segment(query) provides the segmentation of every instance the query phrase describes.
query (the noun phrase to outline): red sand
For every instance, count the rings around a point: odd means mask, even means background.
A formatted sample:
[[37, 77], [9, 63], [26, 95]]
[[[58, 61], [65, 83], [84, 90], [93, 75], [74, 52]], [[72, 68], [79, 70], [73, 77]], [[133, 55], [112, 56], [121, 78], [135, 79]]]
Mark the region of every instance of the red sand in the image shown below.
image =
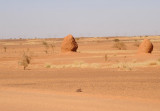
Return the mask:
[[[48, 39], [44, 40], [50, 44], [53, 40], [55, 44], [55, 49], [49, 48], [47, 55], [44, 51], [45, 47], [41, 44], [43, 40], [39, 39], [31, 40], [0, 40], [0, 89], [0, 111], [49, 111], [53, 110], [62, 111], [85, 111], [104, 111], [108, 110], [113, 111], [160, 111], [160, 67], [159, 63], [160, 53], [160, 40], [156, 37], [149, 37], [155, 47], [151, 55], [136, 56], [136, 54], [138, 47], [134, 46], [135, 39], [142, 41], [144, 38], [135, 37], [131, 38], [125, 38], [118, 38], [126, 44], [128, 50], [118, 50], [113, 48], [114, 40], [116, 38], [80, 38], [77, 42], [79, 46], [77, 53], [73, 53], [61, 54], [61, 47], [62, 39]], [[23, 71], [23, 67], [18, 64], [24, 51], [31, 55], [31, 64]], [[109, 67], [113, 65], [122, 64], [122, 68], [114, 67], [116, 68]], [[144, 64], [129, 68], [131, 64], [134, 65], [139, 62]], [[151, 64], [145, 65], [146, 61], [151, 61]], [[77, 89], [81, 89], [83, 92], [76, 92]], [[8, 47], [4, 53], [4, 46]], [[107, 54], [107, 59], [105, 62], [105, 54]]]

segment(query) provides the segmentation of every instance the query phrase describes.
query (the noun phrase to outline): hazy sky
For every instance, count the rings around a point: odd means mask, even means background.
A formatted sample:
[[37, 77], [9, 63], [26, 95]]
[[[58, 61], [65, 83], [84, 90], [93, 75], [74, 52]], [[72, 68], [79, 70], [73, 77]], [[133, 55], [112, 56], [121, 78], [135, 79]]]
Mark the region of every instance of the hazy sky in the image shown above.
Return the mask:
[[129, 36], [136, 35], [160, 35], [160, 0], [0, 0], [0, 38], [19, 38], [44, 37], [63, 37], [68, 34], [72, 34], [77, 37], [78, 36], [122, 36], [122, 35], [126, 36], [131, 35]]

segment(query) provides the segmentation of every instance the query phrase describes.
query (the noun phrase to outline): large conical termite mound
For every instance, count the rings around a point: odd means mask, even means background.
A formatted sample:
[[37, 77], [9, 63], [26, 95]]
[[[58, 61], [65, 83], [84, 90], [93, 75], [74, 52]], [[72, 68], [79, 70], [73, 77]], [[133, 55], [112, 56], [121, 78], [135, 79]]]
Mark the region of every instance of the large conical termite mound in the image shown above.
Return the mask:
[[61, 52], [76, 52], [78, 48], [78, 45], [74, 38], [70, 33], [68, 36], [64, 37], [64, 39], [61, 46]]
[[139, 54], [146, 53], [152, 53], [153, 49], [153, 45], [149, 39], [144, 39], [144, 40], [140, 45], [138, 51]]

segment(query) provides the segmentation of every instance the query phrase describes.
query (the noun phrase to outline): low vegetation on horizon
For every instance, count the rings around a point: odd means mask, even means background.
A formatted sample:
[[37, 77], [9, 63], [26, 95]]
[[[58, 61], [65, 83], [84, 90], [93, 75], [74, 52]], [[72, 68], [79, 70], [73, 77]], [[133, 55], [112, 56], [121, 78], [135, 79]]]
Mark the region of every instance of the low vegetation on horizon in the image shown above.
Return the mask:
[[[78, 49], [79, 54], [82, 55], [87, 53], [100, 55], [101, 54], [103, 53], [103, 57], [101, 56], [103, 59], [98, 62], [93, 59], [92, 58], [92, 54], [88, 59], [88, 61], [86, 56], [82, 57], [82, 62], [84, 59], [84, 62], [72, 63], [70, 63], [76, 61], [76, 60], [73, 61], [75, 54], [73, 57], [70, 61], [71, 61], [72, 62], [66, 64], [62, 64], [64, 62], [69, 61], [65, 56], [62, 58], [58, 60], [61, 61], [61, 64], [50, 63], [50, 61], [47, 62], [51, 64], [46, 64], [45, 67], [48, 68], [79, 68], [77, 67], [84, 68], [102, 68], [110, 64], [110, 67], [107, 68], [111, 68], [115, 66], [115, 62], [120, 65], [116, 67], [118, 68], [131, 69], [127, 62], [125, 63], [121, 56], [132, 53], [132, 54], [135, 53], [139, 46], [141, 42], [144, 38], [112, 38], [108, 39], [104, 38], [82, 38], [84, 39], [77, 38], [79, 46], [80, 52]], [[23, 40], [17, 41], [1, 42], [2, 46], [1, 45], [2, 55], [3, 55], [8, 57], [12, 55], [14, 51], [14, 56], [19, 58], [22, 55], [18, 55], [22, 52], [24, 46], [27, 50], [28, 51], [23, 53], [20, 61], [18, 60], [20, 65], [23, 66], [24, 71], [31, 63], [31, 56], [26, 53], [32, 50], [35, 54], [36, 55], [33, 59], [33, 60], [37, 60], [41, 55], [41, 54], [45, 52], [46, 54], [47, 55], [42, 55], [44, 58], [40, 58], [44, 61], [43, 62], [48, 59], [49, 56], [55, 56], [56, 58], [53, 57], [51, 60], [55, 62], [60, 53], [61, 41], [56, 41], [52, 39], [46, 39], [42, 41], [40, 38], [40, 40], [36, 39], [37, 40], [25, 40], [23, 43]], [[160, 62], [156, 62], [152, 61], [154, 62], [149, 63], [148, 62], [149, 66], [158, 66]], [[130, 50], [130, 46], [134, 48], [134, 50]], [[79, 61], [81, 57], [79, 57], [79, 59], [77, 55], [77, 61]], [[56, 54], [55, 51], [55, 42], [57, 47], [56, 49]], [[102, 47], [101, 44], [107, 48], [104, 48], [100, 49]], [[32, 49], [32, 45], [34, 46], [38, 46], [40, 48], [33, 47]], [[71, 55], [67, 55], [66, 53], [66, 57], [73, 56]], [[98, 56], [94, 58], [98, 60], [100, 56], [98, 58]], [[95, 42], [96, 40], [101, 41], [103, 42]], [[115, 48], [119, 50], [111, 50]], [[135, 62], [130, 64], [135, 65]], [[154, 41], [153, 37], [151, 41]], [[89, 49], [85, 49], [86, 46]], [[13, 48], [10, 46], [14, 46]], [[33, 64], [30, 66], [34, 66]], [[136, 66], [140, 66], [142, 65], [138, 65]], [[157, 40], [157, 38], [154, 39]], [[90, 44], [90, 46], [87, 45]], [[100, 50], [98, 50], [99, 47]], [[51, 54], [54, 53], [54, 55]], [[132, 56], [134, 55], [129, 55]], [[87, 62], [85, 59], [86, 58]], [[40, 63], [43, 64], [45, 63]]]

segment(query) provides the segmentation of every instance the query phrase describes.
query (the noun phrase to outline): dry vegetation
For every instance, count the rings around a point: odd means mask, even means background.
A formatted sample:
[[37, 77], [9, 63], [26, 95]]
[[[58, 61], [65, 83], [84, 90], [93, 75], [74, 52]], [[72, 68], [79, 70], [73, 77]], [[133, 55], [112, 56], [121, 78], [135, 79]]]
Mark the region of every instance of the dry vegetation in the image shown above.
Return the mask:
[[[27, 106], [34, 106], [33, 110], [37, 105], [39, 109], [45, 107], [44, 111], [51, 107], [52, 109], [70, 105], [71, 108], [76, 108], [73, 110], [77, 110], [77, 106], [81, 106], [80, 109], [86, 109], [86, 105], [93, 110], [97, 110], [94, 108], [98, 106], [97, 111], [104, 107], [104, 111], [111, 105], [118, 106], [124, 110], [130, 110], [132, 109], [124, 107], [124, 103], [128, 107], [128, 105], [132, 106], [133, 110], [137, 108], [146, 110], [155, 111], [159, 111], [160, 101], [160, 62], [160, 36], [148, 36], [147, 38], [153, 42], [154, 48], [153, 52], [150, 54], [137, 54], [138, 46], [145, 37], [112, 37], [108, 38], [104, 37], [76, 38], [78, 45], [78, 53], [73, 52], [61, 53], [61, 44], [63, 39], [59, 38], [49, 39], [30, 39], [0, 40], [0, 91], [2, 94], [0, 101], [0, 110], [5, 111], [2, 107], [11, 108], [11, 111], [15, 108], [21, 108], [26, 111]], [[117, 106], [115, 110], [120, 109]], [[157, 108], [157, 110], [152, 109]]]
[[5, 46], [3, 48], [5, 53], [7, 51], [7, 47]]
[[118, 49], [121, 50], [126, 50], [127, 49], [125, 43], [120, 41], [116, 41], [113, 46], [113, 47]]
[[[19, 57], [19, 53], [23, 52], [20, 50], [25, 50], [21, 47], [27, 47], [27, 51], [28, 53], [31, 49], [33, 53], [34, 51], [34, 60], [41, 60], [46, 62], [40, 62], [39, 66], [36, 62], [33, 66], [33, 64], [31, 64], [31, 68], [34, 67], [45, 66], [47, 68], [59, 68], [68, 67], [72, 68], [76, 67], [95, 68], [102, 68], [106, 67], [107, 68], [111, 68], [119, 64], [118, 68], [119, 67], [123, 68], [128, 67], [125, 63], [125, 65], [119, 65], [123, 63], [124, 63], [124, 60], [122, 56], [127, 55], [125, 54], [132, 56], [136, 54], [137, 48], [142, 40], [146, 37], [135, 37], [133, 39], [125, 38], [100, 38], [94, 37], [96, 38], [76, 38], [76, 40], [78, 40], [79, 45], [79, 49], [78, 50], [79, 54], [73, 56], [77, 57], [75, 56], [79, 57], [77, 59], [71, 56], [70, 57], [74, 60], [68, 60], [63, 57], [59, 56], [60, 52], [60, 48], [62, 40], [63, 39], [46, 39], [41, 42], [42, 40], [38, 39], [32, 40], [22, 40], [24, 39], [16, 40], [9, 40], [9, 42], [3, 41], [1, 41], [2, 47], [6, 55], [3, 56], [10, 55], [14, 52], [14, 57]], [[31, 58], [28, 54], [24, 53], [22, 57], [21, 64], [24, 68], [25, 69], [30, 63]], [[149, 38], [153, 40], [151, 41], [159, 42], [157, 38], [149, 37], [146, 38]], [[53, 52], [56, 56], [52, 58], [50, 62], [50, 57]], [[137, 47], [133, 49], [130, 48], [132, 44]], [[47, 54], [46, 56], [42, 54], [43, 50]], [[158, 65], [160, 64], [154, 63], [149, 63], [154, 65]], [[133, 66], [135, 66], [135, 63], [129, 63]], [[76, 62], [74, 61], [84, 61], [82, 62], [74, 63]], [[112, 47], [117, 49], [119, 50], [113, 50]], [[101, 61], [100, 59], [102, 56], [103, 60]], [[88, 56], [84, 56], [88, 54], [91, 54]], [[98, 63], [96, 59], [100, 60]], [[9, 48], [11, 47], [10, 44], [14, 48]], [[81, 58], [81, 54], [83, 59], [78, 59]], [[41, 43], [43, 47], [40, 47]], [[87, 47], [86, 44], [90, 44]], [[107, 63], [103, 63], [104, 60]], [[61, 64], [60, 64], [56, 62], [61, 62]], [[99, 41], [98, 43], [96, 42]], [[93, 60], [92, 62], [90, 61]]]
[[45, 48], [44, 52], [47, 54], [48, 52], [49, 46], [47, 42], [45, 41], [43, 41], [42, 44], [43, 44]]
[[19, 62], [20, 65], [23, 66], [24, 71], [25, 70], [31, 62], [31, 56], [30, 56], [24, 52], [20, 61]]
[[55, 43], [53, 42], [49, 44], [48, 42], [44, 41], [42, 43], [45, 49], [44, 51], [47, 55], [50, 47], [52, 51], [52, 53], [54, 53], [55, 47]]

